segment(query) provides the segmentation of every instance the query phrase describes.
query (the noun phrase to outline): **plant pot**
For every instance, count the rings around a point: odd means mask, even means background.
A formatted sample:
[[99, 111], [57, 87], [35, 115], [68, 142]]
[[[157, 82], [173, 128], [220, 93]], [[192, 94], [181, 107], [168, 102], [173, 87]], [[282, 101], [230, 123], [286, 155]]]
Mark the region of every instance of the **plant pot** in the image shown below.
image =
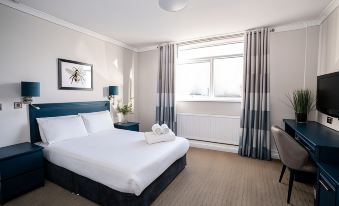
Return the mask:
[[125, 115], [124, 113], [122, 116], [122, 121], [123, 123], [127, 123], [128, 122], [127, 117], [126, 113]]
[[127, 119], [127, 115], [125, 115], [122, 113], [118, 113], [117, 115], [118, 119], [118, 122], [123, 123], [127, 123], [128, 122]]
[[297, 123], [298, 122], [299, 123], [303, 123], [307, 122], [307, 113], [295, 113]]
[[128, 122], [127, 119], [127, 114], [122, 114], [121, 112], [120, 121], [122, 123], [127, 123]]

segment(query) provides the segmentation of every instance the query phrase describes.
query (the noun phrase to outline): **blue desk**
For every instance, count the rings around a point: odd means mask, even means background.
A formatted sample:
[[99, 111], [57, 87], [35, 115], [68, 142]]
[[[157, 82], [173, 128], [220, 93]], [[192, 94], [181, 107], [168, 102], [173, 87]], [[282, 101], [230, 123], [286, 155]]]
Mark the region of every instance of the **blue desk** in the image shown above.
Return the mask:
[[285, 120], [285, 131], [293, 137], [302, 145], [307, 149], [312, 159], [314, 160], [318, 167], [317, 178], [317, 183], [316, 187], [317, 193], [316, 198], [315, 205], [324, 206], [332, 206], [339, 205], [339, 132], [329, 128], [316, 122], [298, 123], [294, 120]]

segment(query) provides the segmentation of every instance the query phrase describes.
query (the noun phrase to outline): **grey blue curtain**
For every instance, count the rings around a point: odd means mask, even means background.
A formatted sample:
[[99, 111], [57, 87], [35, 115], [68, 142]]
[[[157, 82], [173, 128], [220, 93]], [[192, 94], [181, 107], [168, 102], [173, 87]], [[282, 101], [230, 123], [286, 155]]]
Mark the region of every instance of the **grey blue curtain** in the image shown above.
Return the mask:
[[157, 95], [156, 118], [156, 122], [160, 124], [167, 124], [169, 128], [171, 128], [175, 133], [176, 129], [176, 124], [175, 103], [174, 88], [175, 62], [175, 44], [167, 44], [169, 45], [160, 46], [160, 63], [158, 75]]
[[246, 32], [245, 39], [244, 70], [243, 95], [241, 122], [241, 133], [238, 153], [242, 156], [246, 156], [259, 159], [271, 160], [270, 127], [270, 99], [269, 97], [270, 93], [269, 70], [269, 52], [270, 30], [266, 28], [255, 30]]

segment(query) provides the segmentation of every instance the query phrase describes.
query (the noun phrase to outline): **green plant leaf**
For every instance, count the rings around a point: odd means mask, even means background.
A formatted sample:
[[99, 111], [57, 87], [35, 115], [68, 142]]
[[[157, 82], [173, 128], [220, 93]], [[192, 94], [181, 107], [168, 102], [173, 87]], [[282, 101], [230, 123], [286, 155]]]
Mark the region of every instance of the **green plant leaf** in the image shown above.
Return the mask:
[[127, 103], [129, 104], [118, 104], [117, 109], [118, 112], [121, 113], [125, 115], [131, 112], [132, 112], [133, 107], [132, 103]]
[[307, 89], [302, 89], [298, 90], [295, 90], [292, 95], [289, 95], [287, 96], [295, 112], [296, 113], [307, 114], [312, 110], [314, 109], [314, 103], [315, 101], [311, 91]]

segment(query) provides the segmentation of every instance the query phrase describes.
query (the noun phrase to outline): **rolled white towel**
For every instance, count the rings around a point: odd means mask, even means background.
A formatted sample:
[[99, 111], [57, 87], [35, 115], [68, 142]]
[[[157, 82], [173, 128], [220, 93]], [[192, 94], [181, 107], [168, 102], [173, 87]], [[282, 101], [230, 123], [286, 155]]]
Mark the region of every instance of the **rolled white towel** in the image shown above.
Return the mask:
[[161, 126], [162, 134], [169, 134], [171, 131], [166, 124], [162, 124]]
[[152, 130], [155, 135], [162, 135], [163, 133], [161, 126], [159, 124], [155, 124], [152, 126]]
[[175, 136], [175, 133], [170, 129], [169, 128], [169, 133], [166, 135]]
[[156, 135], [152, 132], [145, 132], [145, 139], [148, 144], [152, 144], [161, 142], [174, 141], [176, 137], [174, 136], [176, 135], [170, 135], [172, 134], [166, 135]]

